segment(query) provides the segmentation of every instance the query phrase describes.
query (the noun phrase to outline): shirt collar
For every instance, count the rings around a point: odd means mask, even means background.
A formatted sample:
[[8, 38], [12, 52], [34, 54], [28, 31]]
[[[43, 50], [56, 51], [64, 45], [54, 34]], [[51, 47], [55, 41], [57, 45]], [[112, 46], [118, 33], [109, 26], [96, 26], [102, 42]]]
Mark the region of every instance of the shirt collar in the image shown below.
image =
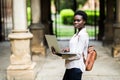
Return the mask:
[[83, 28], [79, 31], [78, 36], [81, 32], [82, 33], [86, 32], [86, 28], [85, 27]]

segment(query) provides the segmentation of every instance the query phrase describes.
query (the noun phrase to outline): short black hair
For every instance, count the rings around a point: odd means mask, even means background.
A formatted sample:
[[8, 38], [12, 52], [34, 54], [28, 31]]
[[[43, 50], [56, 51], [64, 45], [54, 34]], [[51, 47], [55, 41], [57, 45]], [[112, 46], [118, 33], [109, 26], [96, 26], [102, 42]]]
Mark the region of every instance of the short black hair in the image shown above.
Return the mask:
[[87, 20], [87, 15], [84, 11], [80, 10], [79, 10], [75, 12], [74, 16], [79, 15], [81, 15], [86, 22]]

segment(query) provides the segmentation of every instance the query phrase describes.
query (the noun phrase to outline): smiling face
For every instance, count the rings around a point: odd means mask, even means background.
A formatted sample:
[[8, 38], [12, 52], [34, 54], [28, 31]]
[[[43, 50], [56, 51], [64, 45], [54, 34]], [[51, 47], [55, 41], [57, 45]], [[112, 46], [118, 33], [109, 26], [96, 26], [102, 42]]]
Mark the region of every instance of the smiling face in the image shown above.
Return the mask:
[[79, 29], [83, 28], [86, 22], [81, 15], [75, 15], [74, 18], [74, 22], [73, 23], [75, 28]]

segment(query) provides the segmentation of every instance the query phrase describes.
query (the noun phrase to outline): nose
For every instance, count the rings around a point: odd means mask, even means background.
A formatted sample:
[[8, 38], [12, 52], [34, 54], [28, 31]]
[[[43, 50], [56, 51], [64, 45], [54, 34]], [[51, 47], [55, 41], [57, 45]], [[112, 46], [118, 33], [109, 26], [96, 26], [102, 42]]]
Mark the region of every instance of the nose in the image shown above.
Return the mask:
[[79, 21], [74, 21], [74, 24], [77, 24], [78, 22]]
[[74, 19], [74, 23], [77, 23], [79, 21], [75, 20]]
[[77, 21], [74, 21], [74, 23], [77, 23]]

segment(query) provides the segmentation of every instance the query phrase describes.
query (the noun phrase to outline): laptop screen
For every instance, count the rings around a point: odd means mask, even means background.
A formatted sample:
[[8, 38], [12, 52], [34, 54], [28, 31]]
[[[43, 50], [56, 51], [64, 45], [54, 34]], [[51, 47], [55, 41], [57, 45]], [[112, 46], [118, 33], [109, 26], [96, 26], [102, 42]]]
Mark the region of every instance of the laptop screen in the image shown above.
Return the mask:
[[50, 51], [51, 51], [51, 47], [53, 46], [55, 48], [56, 52], [60, 52], [60, 49], [58, 44], [57, 39], [55, 35], [45, 35], [45, 37], [47, 41]]

